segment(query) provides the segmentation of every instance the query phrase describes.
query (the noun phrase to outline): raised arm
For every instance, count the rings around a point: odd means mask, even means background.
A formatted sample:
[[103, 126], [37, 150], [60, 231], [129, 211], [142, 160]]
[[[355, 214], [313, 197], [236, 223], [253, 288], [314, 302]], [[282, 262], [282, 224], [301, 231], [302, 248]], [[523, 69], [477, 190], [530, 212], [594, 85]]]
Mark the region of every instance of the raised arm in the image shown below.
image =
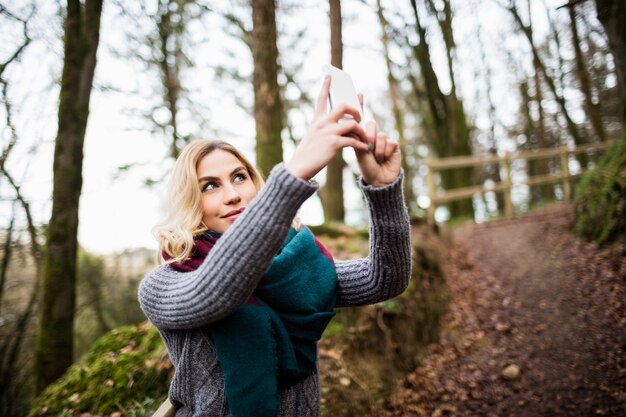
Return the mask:
[[359, 185], [366, 198], [370, 218], [369, 235], [369, 256], [363, 259], [339, 261], [335, 261], [338, 281], [338, 296], [337, 307], [358, 306], [375, 303], [391, 298], [400, 294], [407, 288], [411, 272], [411, 254], [410, 227], [407, 209], [404, 201], [402, 189], [403, 171], [391, 184], [380, 187], [374, 187], [367, 185], [360, 178]]
[[[193, 272], [180, 273], [167, 266], [158, 267], [143, 279], [139, 288], [139, 302], [146, 316], [160, 329], [192, 328], [208, 324], [232, 313], [246, 301], [269, 266], [285, 239], [298, 208], [316, 190], [307, 181], [324, 168], [333, 157], [345, 147], [350, 147], [367, 153], [367, 144], [349, 135], [365, 138], [365, 132], [358, 122], [360, 118], [358, 110], [344, 105], [338, 106], [327, 114], [326, 109], [330, 80], [326, 78], [318, 98], [315, 116], [305, 136], [288, 162], [273, 169], [265, 186], [244, 211], [218, 240], [199, 268]], [[338, 123], [346, 113], [356, 119], [350, 122]]]
[[184, 273], [176, 271], [165, 265], [156, 268], [143, 279], [139, 288], [139, 301], [143, 311], [156, 327], [167, 329], [190, 328], [202, 326], [226, 316], [243, 304], [252, 293], [285, 239], [293, 219], [302, 203], [315, 192], [316, 187], [294, 176], [280, 164], [272, 170], [264, 187], [250, 203], [244, 212], [220, 238], [197, 270]]

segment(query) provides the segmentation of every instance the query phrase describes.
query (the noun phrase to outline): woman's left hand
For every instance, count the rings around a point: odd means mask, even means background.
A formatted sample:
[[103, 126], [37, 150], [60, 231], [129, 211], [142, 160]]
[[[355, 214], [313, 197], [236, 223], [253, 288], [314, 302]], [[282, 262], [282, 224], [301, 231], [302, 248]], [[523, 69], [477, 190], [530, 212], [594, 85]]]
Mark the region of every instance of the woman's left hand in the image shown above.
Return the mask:
[[[367, 142], [372, 146], [371, 151], [363, 151], [355, 149], [357, 159], [363, 180], [368, 184], [377, 187], [383, 186], [391, 183], [399, 176], [401, 165], [401, 154], [399, 145], [397, 141], [389, 138], [382, 132], [378, 132], [376, 122], [368, 121], [365, 128]], [[363, 108], [363, 97], [359, 93], [359, 100]]]

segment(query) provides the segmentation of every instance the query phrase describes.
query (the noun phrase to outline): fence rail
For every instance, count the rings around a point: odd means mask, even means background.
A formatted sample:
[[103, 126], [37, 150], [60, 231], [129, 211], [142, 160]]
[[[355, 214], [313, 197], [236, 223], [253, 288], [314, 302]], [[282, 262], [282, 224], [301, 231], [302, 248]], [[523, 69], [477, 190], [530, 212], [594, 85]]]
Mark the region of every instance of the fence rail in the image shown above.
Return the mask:
[[[568, 166], [569, 156], [582, 153], [603, 151], [608, 148], [610, 142], [601, 143], [577, 146], [571, 149], [564, 145], [559, 148], [509, 153], [502, 156], [493, 155], [448, 157], [439, 159], [430, 157], [425, 160], [428, 168], [427, 181], [428, 194], [430, 202], [427, 212], [428, 220], [434, 223], [434, 219], [436, 206], [453, 201], [469, 198], [478, 193], [495, 192], [504, 192], [505, 212], [505, 217], [513, 217], [513, 206], [511, 198], [511, 190], [513, 186], [522, 185], [530, 186], [562, 182], [564, 199], [571, 200], [571, 179], [578, 177], [584, 172], [583, 166], [579, 173], [571, 174]], [[503, 181], [488, 187], [483, 185], [464, 187], [446, 191], [437, 192], [435, 178], [435, 172], [450, 169], [488, 165], [492, 164], [503, 164], [505, 172], [505, 177]], [[560, 174], [547, 174], [529, 177], [523, 182], [513, 184], [511, 178], [511, 160], [531, 160], [544, 159], [560, 157]]]

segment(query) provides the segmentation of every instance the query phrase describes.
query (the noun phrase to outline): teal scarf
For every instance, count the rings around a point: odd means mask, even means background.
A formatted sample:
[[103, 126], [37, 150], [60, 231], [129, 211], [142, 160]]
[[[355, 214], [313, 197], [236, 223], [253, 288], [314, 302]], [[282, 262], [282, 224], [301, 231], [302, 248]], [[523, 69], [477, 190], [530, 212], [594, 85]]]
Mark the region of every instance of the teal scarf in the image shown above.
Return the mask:
[[213, 324], [209, 328], [219, 362], [224, 371], [225, 391], [229, 409], [233, 417], [276, 417], [279, 406], [279, 389], [312, 374], [316, 370], [317, 352], [316, 344], [334, 314], [333, 309], [336, 302], [336, 271], [332, 257], [305, 226], [298, 231], [292, 227], [282, 247], [251, 297], [246, 303], [231, 315]]

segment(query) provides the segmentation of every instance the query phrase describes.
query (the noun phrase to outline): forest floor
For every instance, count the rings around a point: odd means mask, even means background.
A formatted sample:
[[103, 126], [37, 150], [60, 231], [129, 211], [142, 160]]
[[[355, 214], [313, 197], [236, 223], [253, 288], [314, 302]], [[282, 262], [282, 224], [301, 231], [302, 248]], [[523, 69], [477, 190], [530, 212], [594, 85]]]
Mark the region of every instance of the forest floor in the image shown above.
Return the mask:
[[419, 367], [398, 385], [384, 407], [371, 411], [375, 416], [508, 416], [626, 416], [626, 257], [610, 250], [598, 248], [575, 237], [570, 231], [573, 214], [570, 206], [557, 203], [516, 219], [461, 226], [454, 231], [454, 246], [445, 272], [451, 300], [439, 343], [429, 345]]

